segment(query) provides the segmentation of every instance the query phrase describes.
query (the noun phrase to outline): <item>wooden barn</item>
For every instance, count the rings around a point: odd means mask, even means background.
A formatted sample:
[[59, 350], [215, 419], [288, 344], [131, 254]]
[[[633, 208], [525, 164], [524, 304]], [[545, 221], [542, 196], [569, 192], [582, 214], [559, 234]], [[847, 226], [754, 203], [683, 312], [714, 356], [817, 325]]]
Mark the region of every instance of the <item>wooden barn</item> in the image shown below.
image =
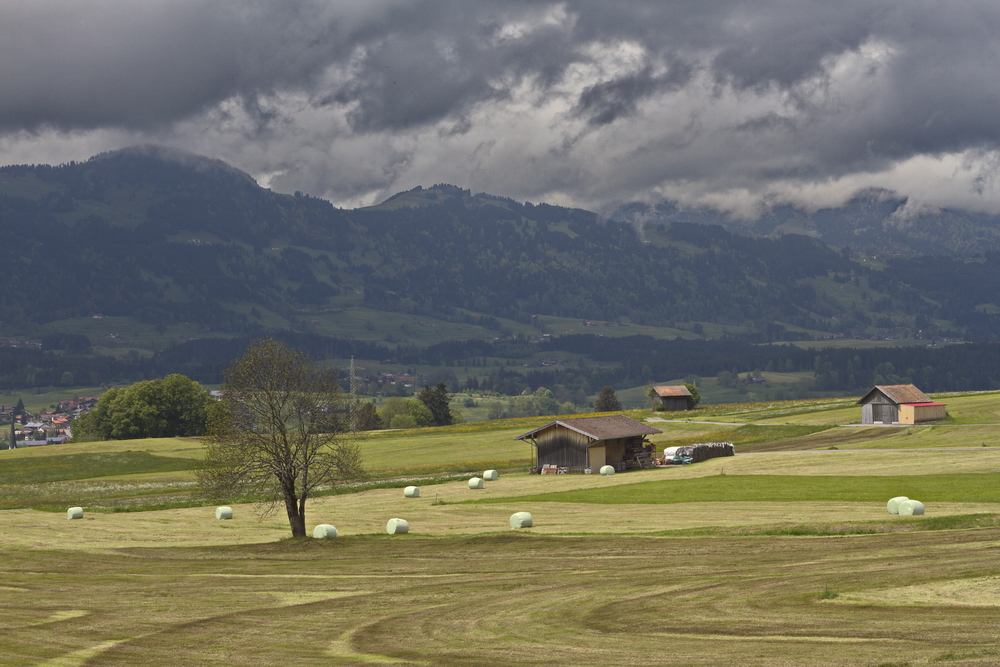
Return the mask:
[[552, 465], [569, 468], [589, 468], [596, 470], [605, 465], [615, 465], [626, 462], [629, 454], [645, 449], [648, 443], [644, 437], [663, 432], [622, 414], [597, 417], [568, 418], [555, 421], [517, 437], [516, 440], [529, 440], [536, 446], [537, 466]]
[[689, 401], [692, 396], [686, 385], [678, 386], [655, 386], [654, 390], [659, 401], [664, 410], [669, 411], [681, 411], [689, 409]]
[[862, 424], [912, 424], [943, 419], [946, 417], [946, 404], [935, 402], [912, 384], [906, 385], [883, 385], [875, 386], [857, 402], [862, 406]]

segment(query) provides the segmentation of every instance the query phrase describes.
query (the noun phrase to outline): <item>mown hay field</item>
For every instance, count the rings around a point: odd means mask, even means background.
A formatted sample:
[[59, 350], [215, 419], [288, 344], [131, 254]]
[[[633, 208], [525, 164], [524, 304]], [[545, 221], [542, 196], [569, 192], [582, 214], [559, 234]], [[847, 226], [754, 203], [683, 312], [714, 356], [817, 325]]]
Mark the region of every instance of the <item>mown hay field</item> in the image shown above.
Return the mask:
[[[659, 423], [663, 442], [732, 434], [746, 454], [687, 466], [602, 476], [505, 473], [481, 490], [470, 490], [464, 478], [423, 486], [421, 498], [404, 498], [402, 488], [373, 488], [310, 500], [306, 523], [337, 525], [340, 536], [330, 540], [287, 539], [288, 524], [280, 514], [258, 519], [251, 505], [233, 504], [234, 519], [222, 522], [186, 488], [201, 445], [194, 441], [103, 443], [0, 452], [0, 502], [22, 504], [27, 490], [65, 503], [60, 512], [19, 509], [0, 512], [0, 609], [9, 623], [0, 648], [2, 665], [349, 665], [376, 664], [471, 665], [987, 665], [1000, 663], [1000, 587], [1000, 426], [948, 425], [908, 429], [808, 428]], [[483, 461], [526, 458], [526, 446], [512, 438], [532, 427], [520, 422], [485, 427], [390, 434], [362, 441], [380, 471], [453, 469]], [[119, 494], [140, 509], [170, 484], [196, 506], [116, 513], [96, 510], [73, 494]], [[900, 493], [926, 502], [926, 516], [888, 516], [884, 501]], [[515, 511], [532, 512], [534, 527], [512, 532], [507, 519]], [[386, 536], [385, 522], [395, 516], [409, 521], [409, 535]], [[66, 520], [69, 503], [86, 508], [83, 520]], [[974, 409], [981, 415], [993, 410], [985, 402]]]

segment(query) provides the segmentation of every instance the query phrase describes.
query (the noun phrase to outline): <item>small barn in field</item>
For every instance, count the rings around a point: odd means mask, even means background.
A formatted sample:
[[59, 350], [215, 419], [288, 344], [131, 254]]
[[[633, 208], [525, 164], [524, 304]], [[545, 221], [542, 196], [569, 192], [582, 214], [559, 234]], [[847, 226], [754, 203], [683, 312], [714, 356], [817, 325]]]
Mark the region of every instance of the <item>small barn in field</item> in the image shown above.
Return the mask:
[[664, 410], [669, 411], [681, 411], [689, 409], [689, 400], [693, 397], [687, 387], [683, 385], [678, 386], [655, 386], [654, 390], [659, 401]]
[[516, 440], [529, 440], [536, 446], [537, 466], [550, 465], [569, 468], [590, 468], [595, 471], [605, 465], [615, 465], [626, 462], [629, 455], [647, 449], [646, 436], [663, 432], [624, 415], [611, 415], [598, 417], [567, 418], [555, 421], [517, 437]]
[[914, 424], [922, 422], [940, 420], [946, 417], [946, 404], [935, 402], [912, 384], [905, 385], [877, 385], [858, 401], [862, 408], [862, 424]]

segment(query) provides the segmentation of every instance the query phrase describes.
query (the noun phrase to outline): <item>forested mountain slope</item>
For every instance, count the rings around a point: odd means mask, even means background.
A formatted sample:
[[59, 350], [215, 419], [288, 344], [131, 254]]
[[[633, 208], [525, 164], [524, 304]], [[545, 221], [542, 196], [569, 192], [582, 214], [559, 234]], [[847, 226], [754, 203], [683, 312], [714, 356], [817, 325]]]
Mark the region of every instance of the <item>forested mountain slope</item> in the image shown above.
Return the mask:
[[293, 329], [311, 313], [363, 306], [384, 311], [421, 314], [453, 321], [484, 315], [532, 324], [537, 316], [626, 321], [702, 333], [703, 325], [727, 325], [731, 335], [750, 341], [785, 340], [826, 333], [904, 332], [995, 339], [1000, 255], [964, 259], [916, 257], [874, 262], [799, 234], [765, 238], [736, 235], [718, 226], [676, 222], [670, 225], [640, 225], [604, 219], [588, 211], [520, 202], [443, 185], [401, 193], [379, 206], [345, 211], [312, 196], [278, 194], [258, 186], [250, 177], [218, 161], [146, 147], [124, 150], [61, 166], [0, 167], [0, 231], [8, 241], [0, 249], [8, 289], [0, 291], [4, 333], [14, 332], [19, 322], [39, 324], [100, 313], [155, 324], [190, 322], [218, 332], [254, 334], [275, 325]]

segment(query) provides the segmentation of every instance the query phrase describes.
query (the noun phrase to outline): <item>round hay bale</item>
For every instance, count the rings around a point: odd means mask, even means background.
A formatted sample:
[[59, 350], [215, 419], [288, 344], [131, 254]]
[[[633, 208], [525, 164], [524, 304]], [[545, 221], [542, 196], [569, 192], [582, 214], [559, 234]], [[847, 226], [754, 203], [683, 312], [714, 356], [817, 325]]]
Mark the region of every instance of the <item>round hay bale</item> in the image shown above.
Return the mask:
[[221, 506], [216, 509], [215, 515], [217, 520], [229, 520], [233, 518], [233, 511], [231, 507], [227, 506]]
[[409, 526], [406, 520], [398, 518], [392, 518], [387, 523], [386, 528], [388, 535], [403, 534], [408, 533]]
[[898, 510], [900, 503], [904, 502], [910, 499], [904, 496], [898, 496], [890, 499], [887, 503], [887, 510], [889, 514], [899, 514]]
[[664, 457], [671, 458], [676, 455], [679, 447], [668, 447], [663, 450]]
[[511, 515], [509, 520], [511, 529], [516, 529], [532, 527], [533, 523], [532, 515], [527, 512], [518, 512]]
[[415, 486], [407, 486], [404, 490], [404, 497], [409, 498], [420, 498], [420, 492], [419, 487]]
[[490, 470], [486, 470], [483, 474], [483, 479], [487, 481], [496, 481], [499, 476], [498, 470]]
[[327, 524], [318, 524], [313, 531], [313, 537], [318, 539], [329, 538], [333, 538], [337, 537], [338, 533], [337, 529], [333, 525]]
[[605, 465], [601, 467], [600, 472], [601, 475], [607, 476], [615, 474], [615, 468], [610, 465]]
[[84, 515], [83, 507], [72, 507], [67, 510], [67, 518], [71, 520], [76, 519], [82, 519]]
[[900, 503], [898, 510], [898, 514], [902, 516], [923, 515], [925, 511], [925, 507], [921, 501], [909, 499]]
[[479, 477], [474, 477], [469, 479], [468, 484], [468, 489], [484, 489], [484, 484], [483, 479]]

